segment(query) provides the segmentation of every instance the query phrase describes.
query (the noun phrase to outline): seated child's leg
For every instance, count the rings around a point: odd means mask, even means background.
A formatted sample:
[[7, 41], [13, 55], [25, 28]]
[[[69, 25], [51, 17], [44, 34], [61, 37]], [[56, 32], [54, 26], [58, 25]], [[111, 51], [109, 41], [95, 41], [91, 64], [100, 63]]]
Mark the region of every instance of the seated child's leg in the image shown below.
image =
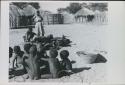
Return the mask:
[[73, 74], [73, 72], [68, 70], [63, 70], [59, 72], [58, 73], [58, 77], [60, 78], [64, 76], [71, 76], [69, 75]]

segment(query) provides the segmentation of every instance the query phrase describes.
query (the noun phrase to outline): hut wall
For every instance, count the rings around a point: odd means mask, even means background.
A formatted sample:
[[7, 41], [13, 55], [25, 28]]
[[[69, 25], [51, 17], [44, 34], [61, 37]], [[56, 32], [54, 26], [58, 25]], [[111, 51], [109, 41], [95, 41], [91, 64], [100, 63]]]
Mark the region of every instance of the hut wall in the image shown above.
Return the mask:
[[65, 12], [60, 13], [63, 15], [63, 23], [65, 24], [69, 24], [74, 22], [74, 15], [73, 15], [69, 13], [64, 11]]
[[20, 25], [19, 24], [20, 21], [18, 16], [9, 15], [9, 22], [10, 28], [16, 28]]
[[64, 23], [64, 19], [62, 14], [50, 14], [46, 16], [43, 16], [44, 22], [43, 23], [48, 25], [53, 24], [63, 24]]

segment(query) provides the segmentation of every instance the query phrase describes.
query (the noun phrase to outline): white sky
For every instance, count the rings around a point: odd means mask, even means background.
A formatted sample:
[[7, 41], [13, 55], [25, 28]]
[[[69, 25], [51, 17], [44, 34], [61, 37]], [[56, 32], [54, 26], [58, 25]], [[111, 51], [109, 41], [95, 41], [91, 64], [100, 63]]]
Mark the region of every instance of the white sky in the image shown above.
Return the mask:
[[77, 2], [82, 3], [84, 1], [43, 1], [41, 2], [40, 3], [41, 9], [51, 11], [52, 13], [56, 13], [58, 8], [64, 8], [70, 5], [68, 4], [72, 2]]

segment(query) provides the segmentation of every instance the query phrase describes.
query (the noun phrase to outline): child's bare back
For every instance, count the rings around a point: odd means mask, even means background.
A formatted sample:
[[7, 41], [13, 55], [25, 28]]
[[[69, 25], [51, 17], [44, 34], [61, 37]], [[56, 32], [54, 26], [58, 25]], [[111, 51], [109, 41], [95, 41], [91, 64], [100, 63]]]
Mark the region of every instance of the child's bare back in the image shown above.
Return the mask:
[[27, 56], [24, 60], [24, 64], [27, 71], [29, 75], [30, 79], [35, 80], [39, 79], [40, 77], [40, 75], [39, 71], [40, 73], [40, 68], [38, 64], [38, 61], [36, 53], [37, 55], [37, 49], [35, 45], [30, 48], [28, 58]]
[[60, 61], [56, 58], [58, 54], [57, 50], [53, 49], [51, 49], [49, 53], [49, 58], [42, 58], [42, 60], [48, 61], [49, 65], [50, 74], [51, 76], [50, 77], [54, 78], [58, 78], [59, 64], [60, 66], [59, 62]]

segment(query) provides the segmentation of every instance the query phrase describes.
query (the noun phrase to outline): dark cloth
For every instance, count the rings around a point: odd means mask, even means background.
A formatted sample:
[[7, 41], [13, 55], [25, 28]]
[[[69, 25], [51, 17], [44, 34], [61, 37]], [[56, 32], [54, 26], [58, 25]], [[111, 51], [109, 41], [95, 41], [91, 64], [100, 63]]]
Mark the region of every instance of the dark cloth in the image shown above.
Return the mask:
[[33, 32], [27, 31], [26, 36], [27, 37], [27, 41], [29, 41], [35, 36], [33, 35], [37, 35]]
[[60, 62], [61, 66], [61, 70], [72, 70], [72, 65], [69, 59], [65, 59]]

